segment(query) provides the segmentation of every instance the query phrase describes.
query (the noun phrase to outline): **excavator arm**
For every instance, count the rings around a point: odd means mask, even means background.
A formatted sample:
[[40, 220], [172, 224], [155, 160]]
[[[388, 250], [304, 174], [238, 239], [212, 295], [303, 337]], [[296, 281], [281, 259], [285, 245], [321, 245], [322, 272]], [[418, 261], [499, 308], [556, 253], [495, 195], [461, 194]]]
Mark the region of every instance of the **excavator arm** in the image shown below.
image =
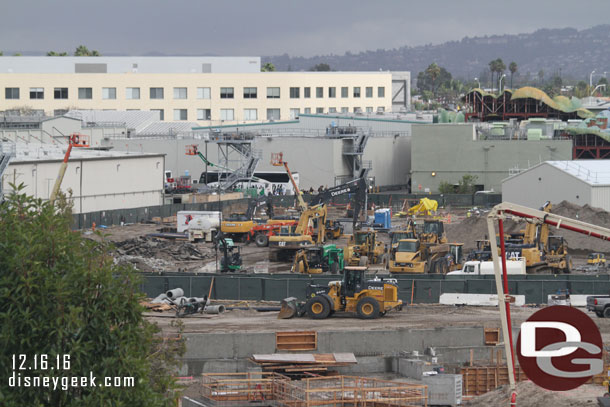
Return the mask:
[[367, 191], [366, 172], [361, 177], [338, 186], [333, 187], [326, 190], [317, 195], [315, 199], [315, 205], [325, 205], [333, 199], [331, 198], [346, 194], [354, 194], [353, 201], [353, 229], [356, 230], [356, 224], [360, 215], [360, 212], [363, 210], [365, 203]]

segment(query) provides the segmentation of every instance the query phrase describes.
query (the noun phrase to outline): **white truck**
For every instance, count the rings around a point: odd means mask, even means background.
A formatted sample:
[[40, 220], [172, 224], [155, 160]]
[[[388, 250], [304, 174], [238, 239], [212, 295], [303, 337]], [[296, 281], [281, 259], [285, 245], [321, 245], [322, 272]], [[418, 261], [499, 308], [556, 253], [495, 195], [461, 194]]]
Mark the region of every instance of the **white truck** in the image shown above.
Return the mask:
[[188, 225], [187, 233], [189, 242], [195, 242], [199, 241], [212, 242], [216, 233], [220, 230], [220, 222], [218, 217], [197, 217], [190, 221]]
[[[494, 270], [493, 261], [468, 261], [464, 263], [462, 270], [459, 270], [447, 273], [447, 275], [494, 275]], [[526, 274], [526, 263], [524, 259], [518, 259], [516, 260], [507, 260], [506, 262], [508, 274]]]
[[188, 229], [189, 225], [194, 219], [198, 218], [202, 218], [215, 219], [221, 222], [221, 213], [218, 211], [179, 211], [176, 218], [177, 220], [177, 233], [185, 233]]

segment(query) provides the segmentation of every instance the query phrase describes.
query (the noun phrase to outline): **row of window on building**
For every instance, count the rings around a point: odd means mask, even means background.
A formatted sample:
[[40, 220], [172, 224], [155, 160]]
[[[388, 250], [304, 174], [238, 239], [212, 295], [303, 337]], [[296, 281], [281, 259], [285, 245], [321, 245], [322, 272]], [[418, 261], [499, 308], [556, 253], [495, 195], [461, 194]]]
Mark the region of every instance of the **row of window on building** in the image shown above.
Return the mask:
[[[305, 98], [312, 98], [312, 87], [289, 87], [289, 99], [294, 99]], [[337, 87], [323, 87], [315, 87], [315, 98], [324, 98], [325, 93], [328, 98], [337, 98]], [[140, 87], [126, 87], [125, 92], [125, 99], [141, 99]], [[164, 87], [150, 87], [149, 92], [149, 99], [165, 99]], [[70, 90], [66, 87], [55, 87], [53, 93], [53, 99], [68, 99]], [[20, 87], [5, 87], [5, 99], [20, 99]], [[78, 87], [78, 99], [93, 99], [93, 87]], [[117, 87], [102, 87], [102, 99], [117, 99]], [[188, 99], [188, 87], [173, 87], [173, 99]], [[258, 99], [258, 87], [243, 87], [243, 99]], [[221, 87], [219, 97], [223, 99], [235, 99], [235, 87]], [[44, 87], [30, 87], [29, 92], [29, 99], [44, 99]], [[197, 87], [197, 99], [211, 99], [211, 87]], [[280, 87], [267, 87], [266, 99], [279, 99], [281, 95]], [[340, 98], [348, 98], [350, 94], [349, 87], [340, 87]], [[351, 97], [356, 98], [361, 98], [361, 87], [352, 87]], [[366, 98], [372, 98], [374, 93], [374, 87], [364, 87], [364, 94]], [[377, 98], [385, 97], [385, 87], [377, 87]]]

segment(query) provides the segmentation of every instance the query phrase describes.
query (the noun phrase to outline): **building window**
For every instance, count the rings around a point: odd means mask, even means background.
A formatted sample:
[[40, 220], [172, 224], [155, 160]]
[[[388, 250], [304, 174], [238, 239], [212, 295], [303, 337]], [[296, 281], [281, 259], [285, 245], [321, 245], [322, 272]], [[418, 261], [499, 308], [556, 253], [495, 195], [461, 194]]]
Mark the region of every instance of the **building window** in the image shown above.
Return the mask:
[[279, 120], [280, 118], [280, 109], [267, 109], [267, 120]]
[[335, 107], [329, 107], [329, 113], [336, 113], [337, 111]]
[[211, 120], [211, 109], [197, 109], [197, 120]]
[[362, 113], [362, 109], [359, 107], [354, 107], [353, 110], [354, 113]]
[[92, 88], [78, 88], [78, 98], [81, 99], [92, 99]]
[[30, 99], [44, 99], [44, 89], [42, 88], [30, 88]]
[[305, 108], [304, 110], [304, 114], [311, 114], [311, 108]]
[[54, 112], [54, 116], [61, 116], [65, 115], [68, 111], [68, 109], [55, 109]]
[[385, 97], [385, 87], [378, 87], [378, 97], [380, 98]]
[[244, 96], [242, 96], [246, 99], [256, 99], [257, 97], [257, 88], [255, 87], [245, 87], [244, 90]]
[[116, 88], [112, 87], [113, 88], [102, 88], [102, 99], [116, 99]]
[[311, 88], [309, 87], [305, 87], [304, 90], [304, 98], [310, 98], [311, 96]]
[[185, 87], [174, 87], [174, 91], [173, 89], [174, 95], [174, 99], [187, 99], [187, 88]]
[[160, 119], [158, 120], [164, 120], [164, 109], [151, 109], [151, 111], [155, 112], [159, 112], [159, 115]]
[[316, 87], [316, 97], [319, 98], [323, 98], [323, 87]]
[[373, 87], [366, 87], [366, 97], [369, 98], [373, 97]]
[[336, 96], [336, 87], [329, 87], [329, 93], [328, 91], [329, 95], [329, 98], [335, 98]]
[[19, 99], [19, 88], [5, 88], [5, 98], [8, 99]]
[[298, 87], [290, 87], [290, 98], [295, 99], [301, 98], [300, 97], [300, 88]]
[[126, 99], [140, 99], [140, 88], [132, 88], [128, 87], [127, 89], [126, 87]]
[[348, 87], [341, 87], [341, 97], [344, 98], [348, 98]]
[[164, 88], [160, 87], [151, 87], [150, 90], [150, 99], [164, 99]]
[[197, 99], [210, 99], [211, 97], [211, 89], [208, 87], [198, 87], [197, 90]]
[[378, 113], [382, 113], [385, 112], [385, 107], [378, 107], [377, 110]]
[[366, 113], [372, 113], [373, 111], [373, 107], [366, 107]]
[[347, 107], [342, 107], [341, 109], [341, 113], [349, 113], [349, 108]]
[[295, 119], [299, 117], [300, 113], [300, 109], [298, 108], [291, 108], [290, 111], [290, 117], [291, 119]]
[[354, 87], [353, 90], [353, 97], [356, 98], [360, 98], [361, 90], [361, 88], [359, 87]]
[[54, 99], [68, 99], [68, 88], [54, 88]]
[[221, 87], [220, 90], [220, 98], [223, 99], [233, 99], [234, 97], [234, 88], [232, 87]]
[[280, 88], [278, 87], [268, 87], [267, 90], [267, 98], [280, 98]]
[[244, 109], [244, 115], [243, 119], [252, 121], [253, 120], [257, 120], [257, 109]]
[[226, 121], [233, 121], [234, 119], [234, 109], [220, 109], [221, 120]]
[[323, 107], [319, 107], [317, 108], [316, 109], [316, 114], [322, 114], [324, 113], [324, 109]]
[[180, 121], [187, 120], [187, 109], [174, 109], [174, 121]]

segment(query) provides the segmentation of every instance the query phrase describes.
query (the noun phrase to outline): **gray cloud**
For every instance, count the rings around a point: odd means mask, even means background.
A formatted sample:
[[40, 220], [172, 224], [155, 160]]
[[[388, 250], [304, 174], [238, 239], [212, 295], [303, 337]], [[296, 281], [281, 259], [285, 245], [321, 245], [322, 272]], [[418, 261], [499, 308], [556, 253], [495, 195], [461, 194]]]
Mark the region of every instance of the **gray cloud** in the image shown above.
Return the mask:
[[461, 39], [465, 36], [474, 36], [528, 32], [541, 28], [575, 27], [582, 28], [605, 23], [610, 10], [608, 0], [561, 1], [541, 0], [535, 1], [515, 0], [500, 4], [484, 0], [441, 1], [371, 0], [311, 0], [298, 2], [285, 0], [108, 0], [97, 2], [86, 0], [23, 0], [3, 5], [3, 23], [0, 27], [0, 49], [24, 51], [72, 51], [80, 43], [104, 53], [141, 54], [156, 52], [167, 54], [274, 55], [286, 53], [296, 56], [351, 52], [373, 49], [420, 45]]

